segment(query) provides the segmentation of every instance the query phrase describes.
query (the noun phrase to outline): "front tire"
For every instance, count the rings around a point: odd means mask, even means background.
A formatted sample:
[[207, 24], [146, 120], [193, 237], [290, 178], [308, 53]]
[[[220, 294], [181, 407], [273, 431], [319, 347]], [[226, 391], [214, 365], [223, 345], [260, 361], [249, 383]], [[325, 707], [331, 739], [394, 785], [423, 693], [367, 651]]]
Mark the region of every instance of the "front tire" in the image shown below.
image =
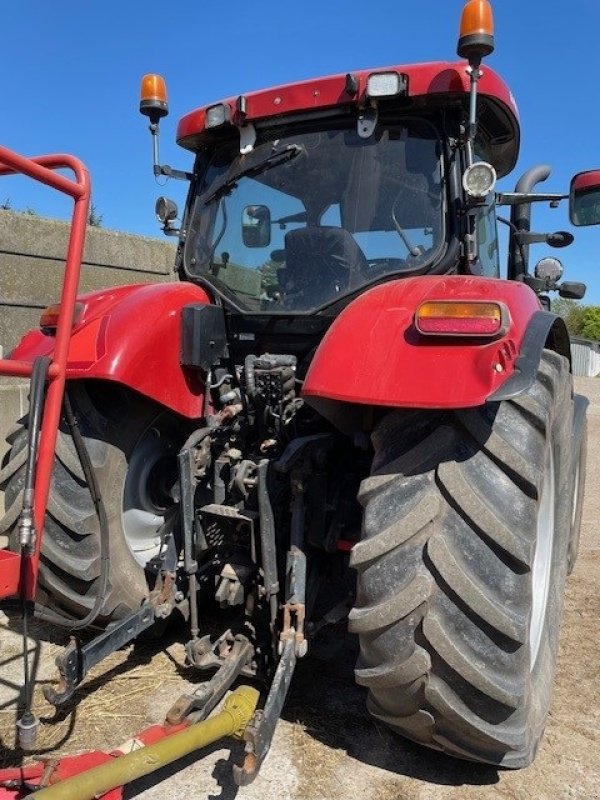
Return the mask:
[[[167, 508], [174, 502], [169, 492], [177, 480], [176, 454], [185, 437], [185, 431], [176, 418], [141, 396], [118, 386], [97, 382], [71, 384], [69, 389], [72, 405], [95, 472], [108, 519], [110, 563], [108, 589], [96, 624], [103, 626], [139, 608], [147, 593], [144, 565], [159, 549], [160, 541], [158, 534]], [[59, 433], [41, 553], [37, 603], [67, 619], [81, 619], [92, 609], [100, 581], [100, 529], [94, 507], [70, 433], [62, 421]], [[21, 506], [28, 419], [24, 417], [9, 436], [11, 448], [3, 470], [6, 514], [0, 523], [0, 532], [9, 533], [12, 546], [16, 547], [16, 529]]]
[[358, 572], [357, 603], [350, 616], [350, 629], [359, 634], [360, 652], [355, 679], [369, 689], [368, 706], [372, 714], [408, 738], [457, 757], [516, 768], [531, 764], [543, 733], [550, 702], [568, 558], [572, 488], [569, 451], [572, 420], [571, 382], [566, 359], [544, 350], [535, 384], [518, 398], [478, 408], [450, 412], [390, 411], [373, 433], [375, 455], [371, 477], [363, 482], [359, 498], [364, 506], [363, 540], [353, 548], [352, 563]]

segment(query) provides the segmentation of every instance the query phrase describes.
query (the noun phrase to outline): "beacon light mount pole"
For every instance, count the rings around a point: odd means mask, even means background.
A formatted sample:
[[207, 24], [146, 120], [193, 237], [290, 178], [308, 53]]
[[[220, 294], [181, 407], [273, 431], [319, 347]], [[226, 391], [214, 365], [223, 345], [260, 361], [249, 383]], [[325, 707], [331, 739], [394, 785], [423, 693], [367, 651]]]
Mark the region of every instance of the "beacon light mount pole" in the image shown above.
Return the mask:
[[161, 165], [159, 157], [159, 125], [160, 119], [168, 115], [169, 111], [168, 106], [166, 83], [163, 77], [153, 72], [142, 76], [140, 91], [140, 104], [139, 109], [141, 114], [148, 117], [150, 123], [149, 127], [153, 141], [153, 170], [155, 177], [163, 176], [186, 180], [191, 180], [193, 175], [187, 172], [174, 169], [167, 165]]
[[473, 163], [472, 146], [476, 136], [477, 126], [477, 105], [478, 83], [482, 75], [480, 67], [483, 58], [494, 51], [494, 28], [492, 8], [489, 0], [467, 0], [462, 12], [457, 50], [458, 55], [469, 62], [470, 87], [469, 116], [466, 134], [467, 148], [467, 167]]

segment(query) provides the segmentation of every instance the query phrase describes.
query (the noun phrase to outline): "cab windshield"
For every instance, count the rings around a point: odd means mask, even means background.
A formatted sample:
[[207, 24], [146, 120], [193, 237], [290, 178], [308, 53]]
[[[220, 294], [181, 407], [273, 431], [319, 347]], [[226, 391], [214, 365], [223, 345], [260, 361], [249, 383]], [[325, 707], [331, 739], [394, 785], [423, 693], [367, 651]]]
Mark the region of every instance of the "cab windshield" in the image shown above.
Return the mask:
[[444, 200], [440, 139], [432, 126], [419, 119], [378, 129], [370, 138], [361, 138], [355, 129], [343, 128], [314, 132], [297, 132], [259, 141], [250, 153], [240, 156], [238, 142], [219, 145], [212, 153], [192, 204], [184, 252], [185, 270], [190, 277], [203, 279], [242, 310], [252, 313], [302, 313], [322, 308], [363, 287], [392, 275], [426, 272], [444, 248]]

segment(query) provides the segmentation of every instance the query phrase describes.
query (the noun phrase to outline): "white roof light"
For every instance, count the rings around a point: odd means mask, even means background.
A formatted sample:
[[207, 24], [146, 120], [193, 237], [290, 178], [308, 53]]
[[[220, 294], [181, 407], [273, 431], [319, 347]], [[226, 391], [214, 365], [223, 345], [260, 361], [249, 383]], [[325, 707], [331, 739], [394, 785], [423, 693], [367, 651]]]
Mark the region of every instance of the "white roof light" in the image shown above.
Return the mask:
[[206, 117], [205, 124], [206, 128], [212, 128], [217, 127], [225, 123], [230, 121], [231, 115], [231, 111], [229, 105], [225, 104], [219, 104], [206, 109]]
[[404, 92], [406, 88], [406, 82], [405, 77], [396, 72], [384, 72], [370, 74], [367, 81], [367, 90], [366, 92], [369, 97], [381, 97], [394, 96]]

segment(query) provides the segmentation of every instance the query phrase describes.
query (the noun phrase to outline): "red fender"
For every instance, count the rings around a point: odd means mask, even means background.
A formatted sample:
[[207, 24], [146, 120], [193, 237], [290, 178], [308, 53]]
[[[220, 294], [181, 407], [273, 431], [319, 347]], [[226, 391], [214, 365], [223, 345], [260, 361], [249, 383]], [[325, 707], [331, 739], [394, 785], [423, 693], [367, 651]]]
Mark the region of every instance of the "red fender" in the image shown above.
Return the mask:
[[[180, 365], [181, 338], [181, 309], [189, 304], [210, 303], [210, 298], [204, 290], [190, 282], [125, 286], [82, 295], [77, 299], [83, 308], [74, 327], [70, 343], [66, 379], [105, 379], [123, 384], [188, 418], [202, 417], [205, 387], [197, 372]], [[35, 329], [26, 334], [11, 354], [14, 359], [29, 361], [40, 355], [53, 355], [55, 337]]]
[[[374, 287], [347, 306], [329, 329], [314, 356], [305, 379], [303, 394], [306, 400], [327, 416], [328, 401], [375, 406], [425, 408], [461, 408], [481, 405], [513, 375], [528, 323], [541, 306], [534, 292], [523, 283], [480, 277], [456, 276], [421, 276], [394, 281]], [[500, 301], [509, 309], [510, 321], [505, 334], [493, 339], [444, 338], [421, 335], [414, 326], [414, 312], [425, 300], [451, 300]]]

